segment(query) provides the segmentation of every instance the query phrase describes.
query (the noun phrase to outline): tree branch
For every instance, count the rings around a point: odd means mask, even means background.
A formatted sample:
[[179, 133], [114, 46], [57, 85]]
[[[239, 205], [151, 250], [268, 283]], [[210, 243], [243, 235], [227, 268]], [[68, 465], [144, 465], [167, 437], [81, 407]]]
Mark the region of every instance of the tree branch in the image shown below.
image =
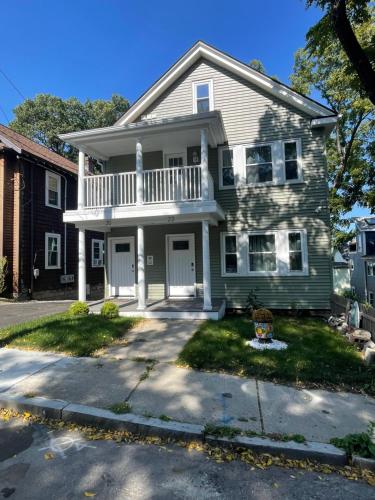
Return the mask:
[[360, 45], [358, 41], [347, 16], [345, 0], [331, 0], [331, 19], [334, 30], [350, 61], [357, 73], [362, 86], [371, 101], [375, 106], [375, 71], [371, 64], [367, 55]]

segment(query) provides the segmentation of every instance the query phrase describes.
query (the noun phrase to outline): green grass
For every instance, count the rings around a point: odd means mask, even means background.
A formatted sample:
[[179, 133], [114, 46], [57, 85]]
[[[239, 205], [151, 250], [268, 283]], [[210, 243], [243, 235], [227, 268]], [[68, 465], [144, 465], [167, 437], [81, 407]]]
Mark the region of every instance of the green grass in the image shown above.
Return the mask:
[[73, 317], [66, 313], [62, 313], [41, 318], [36, 320], [5, 328], [0, 330], [0, 348], [4, 346], [25, 349], [59, 352], [77, 356], [90, 356], [99, 349], [108, 345], [125, 334], [129, 329], [137, 323], [140, 319], [119, 317], [112, 319], [105, 319], [98, 315], [81, 316]]
[[118, 402], [120, 403], [116, 403], [108, 407], [109, 410], [116, 414], [125, 414], [131, 412], [131, 405], [127, 402]]
[[288, 349], [284, 351], [257, 351], [245, 345], [245, 341], [254, 337], [254, 328], [252, 323], [244, 316], [232, 316], [217, 322], [213, 321], [206, 321], [185, 346], [180, 355], [177, 363], [197, 369], [219, 371], [266, 380], [309, 387], [324, 387], [337, 390], [362, 391], [375, 395], [375, 367], [366, 367], [362, 362], [359, 352], [342, 337], [321, 320], [305, 317], [277, 317], [274, 321], [274, 337], [288, 343]]

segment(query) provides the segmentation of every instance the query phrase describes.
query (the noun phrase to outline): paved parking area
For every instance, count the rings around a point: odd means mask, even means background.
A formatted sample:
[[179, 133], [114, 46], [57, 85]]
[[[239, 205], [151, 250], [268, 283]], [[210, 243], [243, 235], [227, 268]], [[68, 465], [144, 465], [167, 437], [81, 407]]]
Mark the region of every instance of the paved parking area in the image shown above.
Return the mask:
[[0, 301], [0, 329], [11, 325], [28, 321], [44, 316], [66, 311], [72, 301], [38, 301], [16, 302], [4, 302]]

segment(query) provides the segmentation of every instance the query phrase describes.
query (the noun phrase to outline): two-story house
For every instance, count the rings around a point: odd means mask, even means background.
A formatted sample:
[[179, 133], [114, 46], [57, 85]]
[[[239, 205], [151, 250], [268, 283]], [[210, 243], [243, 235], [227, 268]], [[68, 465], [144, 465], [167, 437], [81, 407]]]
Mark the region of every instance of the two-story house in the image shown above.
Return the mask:
[[[311, 310], [328, 309], [332, 284], [325, 139], [337, 120], [334, 112], [209, 45], [199, 41], [150, 87], [113, 126], [62, 135], [62, 139], [79, 149], [79, 174], [78, 209], [65, 211], [64, 220], [75, 224], [79, 231], [79, 297], [85, 301], [85, 255], [83, 242], [85, 230], [101, 230], [106, 234], [106, 297], [124, 298], [121, 309], [122, 314], [143, 314], [147, 317], [202, 317], [219, 318], [226, 308], [245, 308], [249, 291], [254, 290], [265, 305], [275, 309], [297, 308]], [[99, 159], [105, 163], [104, 175], [84, 176], [85, 154]]]
[[[63, 222], [63, 212], [77, 207], [77, 165], [5, 126], [0, 125], [0, 257], [6, 256], [8, 262], [5, 295], [20, 298], [49, 299], [64, 298], [73, 298], [77, 297], [78, 235], [74, 226]], [[103, 294], [103, 233], [93, 233], [89, 232], [86, 236], [87, 256], [88, 296], [93, 297]]]
[[349, 253], [351, 269], [351, 287], [352, 291], [358, 298], [361, 302], [368, 302], [373, 308], [375, 305], [375, 216], [359, 217], [354, 219], [356, 230], [356, 237], [349, 245]]

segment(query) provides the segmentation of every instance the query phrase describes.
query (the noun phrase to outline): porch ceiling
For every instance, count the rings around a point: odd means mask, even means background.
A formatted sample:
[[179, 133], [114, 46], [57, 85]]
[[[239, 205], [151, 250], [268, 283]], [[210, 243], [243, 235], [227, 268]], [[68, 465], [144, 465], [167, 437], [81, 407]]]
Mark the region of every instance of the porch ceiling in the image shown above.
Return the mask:
[[227, 141], [220, 111], [196, 114], [179, 117], [154, 120], [146, 120], [121, 126], [114, 126], [59, 135], [61, 139], [92, 156], [104, 160], [110, 157], [125, 154], [135, 154], [136, 139], [142, 138], [143, 151], [151, 151], [164, 150], [171, 146], [178, 147], [197, 146], [200, 142], [200, 129], [205, 128], [208, 132], [208, 143], [212, 148]]

